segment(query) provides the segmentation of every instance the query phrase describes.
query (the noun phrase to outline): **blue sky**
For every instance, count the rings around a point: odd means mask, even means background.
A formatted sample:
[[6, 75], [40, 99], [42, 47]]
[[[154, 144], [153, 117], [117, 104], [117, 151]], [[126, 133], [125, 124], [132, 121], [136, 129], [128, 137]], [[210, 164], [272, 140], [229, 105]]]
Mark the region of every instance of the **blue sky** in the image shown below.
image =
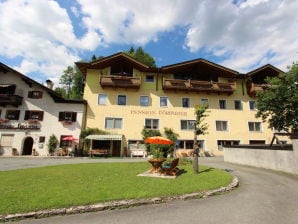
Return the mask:
[[42, 83], [47, 79], [51, 79], [58, 85], [60, 76], [68, 65], [73, 66], [76, 61], [89, 60], [93, 54], [97, 56], [108, 56], [117, 52], [128, 50], [132, 45], [136, 48], [140, 46], [154, 57], [158, 67], [195, 59], [203, 58], [240, 72], [247, 72], [269, 63], [285, 71], [289, 65], [298, 60], [298, 40], [297, 36], [298, 20], [297, 14], [298, 8], [297, 0], [190, 0], [125, 0], [103, 0], [97, 1], [89, 0], [0, 0], [0, 61], [22, 73]]

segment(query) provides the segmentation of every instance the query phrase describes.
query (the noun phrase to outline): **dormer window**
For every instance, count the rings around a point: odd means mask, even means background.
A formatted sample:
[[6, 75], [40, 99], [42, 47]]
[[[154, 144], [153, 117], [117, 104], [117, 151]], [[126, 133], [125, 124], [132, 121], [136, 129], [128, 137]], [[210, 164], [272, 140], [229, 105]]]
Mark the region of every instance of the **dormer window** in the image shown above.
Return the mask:
[[71, 112], [65, 111], [63, 112], [59, 112], [59, 121], [75, 122], [76, 121], [77, 113], [75, 112]]
[[38, 99], [42, 98], [42, 93], [44, 92], [40, 91], [29, 91], [28, 94], [28, 98]]

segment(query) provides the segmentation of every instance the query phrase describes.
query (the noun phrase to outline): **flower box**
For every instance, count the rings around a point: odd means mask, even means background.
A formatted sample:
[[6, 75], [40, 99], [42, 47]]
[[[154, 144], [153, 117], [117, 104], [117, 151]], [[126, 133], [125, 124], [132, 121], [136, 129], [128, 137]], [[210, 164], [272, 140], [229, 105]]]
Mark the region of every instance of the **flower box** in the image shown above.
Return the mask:
[[31, 124], [35, 124], [39, 123], [39, 120], [35, 119], [30, 119], [26, 121]]
[[0, 123], [5, 123], [9, 122], [9, 119], [0, 119]]

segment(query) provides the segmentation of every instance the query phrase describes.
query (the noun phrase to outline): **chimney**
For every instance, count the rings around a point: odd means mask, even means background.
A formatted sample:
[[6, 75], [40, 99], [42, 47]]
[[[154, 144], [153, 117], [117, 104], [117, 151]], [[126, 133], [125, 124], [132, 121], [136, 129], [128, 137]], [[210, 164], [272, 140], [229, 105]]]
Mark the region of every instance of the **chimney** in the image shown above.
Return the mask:
[[49, 80], [46, 80], [46, 86], [51, 89], [53, 89], [54, 84], [51, 80], [47, 79]]

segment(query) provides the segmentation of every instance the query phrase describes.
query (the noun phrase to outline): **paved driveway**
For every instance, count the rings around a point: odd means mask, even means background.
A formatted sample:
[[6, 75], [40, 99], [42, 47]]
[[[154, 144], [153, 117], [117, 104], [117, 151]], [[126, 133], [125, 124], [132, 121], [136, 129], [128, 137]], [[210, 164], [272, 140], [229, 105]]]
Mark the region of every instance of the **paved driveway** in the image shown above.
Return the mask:
[[[293, 224], [298, 223], [298, 178], [297, 176], [261, 169], [224, 163], [222, 158], [200, 158], [200, 163], [223, 169], [227, 169], [233, 174], [238, 176], [240, 180], [240, 184], [239, 188], [229, 193], [224, 194], [201, 199], [182, 201], [177, 200], [166, 204], [150, 205], [143, 206], [125, 209], [116, 209], [116, 210], [54, 217], [36, 220], [25, 220], [17, 222], [19, 223], [45, 223], [62, 223], [66, 224], [81, 223], [93, 224], [98, 223], [103, 223], [108, 224], [115, 223], [120, 224], [145, 223], [152, 224], [169, 223], [173, 224], [192, 223], [222, 224], [220, 223], [239, 224]], [[25, 167], [34, 166], [40, 161], [44, 165], [53, 164], [55, 160], [50, 161], [38, 159], [37, 161], [24, 162]], [[0, 159], [0, 167], [4, 164], [12, 169], [15, 166], [19, 168], [18, 164], [12, 165], [8, 165], [10, 162], [15, 163], [23, 160], [9, 161]], [[65, 160], [66, 163], [79, 162], [89, 162], [91, 160]], [[110, 160], [98, 159], [90, 162], [112, 162]], [[56, 160], [56, 163], [62, 163], [63, 160]], [[122, 161], [130, 161], [124, 159]], [[137, 161], [136, 159], [131, 161]]]

